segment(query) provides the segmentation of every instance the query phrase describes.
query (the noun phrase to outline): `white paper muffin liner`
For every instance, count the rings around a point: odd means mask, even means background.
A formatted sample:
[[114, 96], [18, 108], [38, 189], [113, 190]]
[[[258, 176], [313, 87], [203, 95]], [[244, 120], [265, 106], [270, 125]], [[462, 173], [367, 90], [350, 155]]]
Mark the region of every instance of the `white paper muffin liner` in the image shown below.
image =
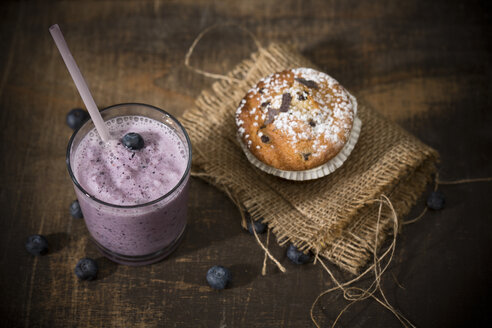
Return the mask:
[[[259, 169], [265, 172], [288, 180], [303, 181], [317, 179], [325, 176], [333, 172], [338, 168], [342, 166], [354, 148], [358, 140], [361, 131], [362, 121], [356, 116], [355, 117], [351, 132], [348, 140], [340, 152], [333, 158], [324, 164], [308, 170], [296, 171], [289, 171], [277, 169], [262, 162], [253, 155], [242, 141], [239, 135], [236, 136], [242, 149], [250, 163], [254, 165]], [[357, 112], [357, 101], [351, 94], [350, 97], [354, 106], [354, 114], [356, 115]]]

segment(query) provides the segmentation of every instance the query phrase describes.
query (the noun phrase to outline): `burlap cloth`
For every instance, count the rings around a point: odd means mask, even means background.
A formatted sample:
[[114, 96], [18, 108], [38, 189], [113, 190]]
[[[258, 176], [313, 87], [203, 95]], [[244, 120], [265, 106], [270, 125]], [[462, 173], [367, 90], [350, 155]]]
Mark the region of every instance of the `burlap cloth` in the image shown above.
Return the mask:
[[[267, 174], [257, 169], [247, 160], [236, 139], [235, 112], [238, 104], [245, 94], [260, 78], [277, 71], [295, 67], [317, 67], [288, 46], [273, 44], [266, 48], [262, 48], [227, 74], [228, 79], [223, 79], [213, 84], [211, 90], [204, 90], [196, 100], [196, 108], [189, 110], [183, 116], [182, 121], [190, 136], [193, 147], [193, 170], [210, 183], [224, 191], [249, 212], [254, 220], [263, 218], [281, 245], [290, 241], [302, 249], [308, 249], [325, 257], [340, 267], [355, 274], [363, 268], [373, 253], [375, 247], [379, 247], [388, 236], [392, 224], [389, 210], [384, 210], [377, 225], [379, 204], [373, 202], [383, 194], [388, 196], [400, 218], [406, 214], [422, 192], [434, 171], [438, 155], [436, 151], [424, 144], [416, 138], [359, 102], [358, 116], [362, 121], [362, 130], [357, 144], [343, 166], [330, 175], [313, 181], [303, 182], [288, 181]], [[375, 237], [377, 226], [379, 230], [377, 241]]]

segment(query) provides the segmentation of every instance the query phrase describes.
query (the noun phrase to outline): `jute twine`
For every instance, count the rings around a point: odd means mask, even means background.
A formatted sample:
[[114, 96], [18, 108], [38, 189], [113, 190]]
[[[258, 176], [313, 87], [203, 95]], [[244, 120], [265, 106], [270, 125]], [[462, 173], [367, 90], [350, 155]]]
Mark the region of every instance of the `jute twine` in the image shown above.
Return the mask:
[[[436, 171], [434, 185], [434, 191], [437, 191], [439, 185], [453, 185], [470, 183], [483, 182], [490, 182], [492, 181], [492, 177], [488, 177], [469, 179], [462, 179], [450, 181], [445, 181], [439, 180], [439, 175]], [[425, 207], [420, 214], [416, 217], [412, 219], [408, 220], [402, 222], [402, 225], [405, 225], [417, 222], [418, 221], [422, 218], [424, 217], [428, 210], [428, 209], [429, 208]]]
[[[371, 297], [395, 315], [404, 327], [416, 327], [412, 323], [391, 305], [385, 296], [380, 284], [381, 278], [383, 274], [391, 263], [396, 245], [397, 234], [400, 230], [398, 217], [390, 200], [384, 195], [381, 196], [377, 225], [380, 221], [382, 205], [385, 204], [390, 207], [393, 215], [393, 240], [386, 250], [379, 257], [376, 247], [373, 251], [374, 263], [362, 273], [358, 275], [353, 279], [344, 283], [339, 283], [330, 270], [318, 257], [316, 253], [316, 259], [319, 260], [323, 267], [328, 273], [336, 286], [326, 290], [318, 295], [311, 307], [310, 312], [311, 318], [316, 327], [320, 327], [314, 316], [314, 309], [318, 301], [325, 295], [338, 290], [342, 290], [344, 299], [351, 302], [341, 310], [332, 324], [333, 328], [346, 310], [357, 301], [361, 301]], [[439, 175], [436, 171], [433, 191], [437, 191], [439, 185], [454, 185], [479, 182], [492, 182], [492, 177], [477, 178], [471, 179], [462, 179], [450, 181], [445, 181], [439, 180]], [[372, 271], [374, 272], [374, 280], [368, 288], [364, 289], [352, 285]], [[415, 218], [401, 222], [401, 226], [414, 223], [424, 217], [428, 210], [426, 206], [423, 211]], [[383, 269], [381, 269], [381, 263], [389, 253], [389, 257]], [[400, 288], [405, 289], [399, 283], [393, 275], [393, 277]], [[381, 299], [374, 295], [378, 292], [381, 294]], [[378, 236], [376, 231], [375, 239], [377, 240]]]
[[[225, 25], [214, 25], [201, 32], [194, 41], [185, 57], [185, 65], [196, 73], [219, 80], [197, 98], [195, 108], [186, 112], [182, 119], [192, 141], [194, 155], [192, 175], [203, 179], [224, 191], [240, 210], [242, 219], [241, 223], [245, 228], [247, 223], [244, 211], [250, 212], [250, 220], [262, 220], [268, 224], [266, 247], [254, 231], [254, 237], [265, 253], [261, 275], [265, 275], [268, 258], [284, 273], [286, 268], [268, 251], [270, 232], [274, 233], [280, 246], [290, 242], [302, 250], [311, 251], [315, 254], [315, 263], [319, 262], [336, 286], [321, 293], [311, 306], [311, 318], [314, 324], [319, 327], [313, 313], [315, 306], [321, 297], [336, 290], [341, 290], [345, 299], [350, 302], [338, 315], [331, 326], [335, 326], [342, 314], [355, 302], [372, 298], [394, 314], [404, 327], [416, 327], [389, 303], [380, 285], [381, 278], [391, 262], [396, 245], [397, 234], [401, 225], [416, 222], [425, 215], [425, 211], [415, 219], [403, 222], [399, 219], [409, 211], [436, 171], [437, 152], [391, 122], [361, 104], [359, 113], [363, 126], [358, 144], [344, 165], [329, 176], [310, 182], [293, 182], [270, 176], [256, 169], [247, 161], [235, 137], [234, 113], [237, 105], [244, 95], [260, 78], [275, 72], [294, 67], [317, 67], [292, 49], [284, 45], [272, 44], [265, 49], [249, 30], [235, 24], [228, 24], [244, 31], [255, 41], [258, 51], [242, 62], [226, 75], [211, 73], [191, 66], [189, 62], [195, 47], [204, 35], [214, 29]], [[340, 284], [321, 257], [325, 258], [337, 266], [356, 275], [354, 279]], [[368, 288], [364, 289], [352, 285], [369, 273], [374, 273], [374, 280]], [[439, 181], [436, 174], [436, 185], [483, 181], [490, 181], [489, 178], [452, 181]], [[394, 237], [389, 247], [378, 256], [380, 247], [390, 234]], [[361, 272], [372, 256], [373, 263]]]
[[[378, 257], [376, 248], [373, 252], [374, 263], [364, 272], [348, 282], [340, 283], [335, 277], [331, 271], [321, 259], [316, 255], [317, 259], [328, 273], [336, 286], [325, 291], [318, 295], [311, 307], [310, 313], [312, 321], [318, 328], [320, 327], [314, 317], [313, 312], [315, 305], [321, 297], [329, 293], [340, 289], [343, 293], [344, 298], [351, 302], [339, 312], [331, 327], [334, 327], [342, 315], [350, 306], [356, 302], [364, 300], [371, 297], [395, 315], [396, 318], [401, 322], [404, 327], [415, 327], [412, 323], [391, 305], [387, 299], [380, 285], [381, 277], [389, 266], [392, 260], [395, 251], [397, 234], [399, 221], [398, 217], [392, 204], [388, 197], [383, 194], [379, 200], [373, 201], [379, 203], [377, 225], [379, 225], [381, 217], [383, 203], [387, 205], [391, 211], [393, 224], [393, 239], [391, 244], [381, 257]], [[359, 280], [372, 270], [374, 273], [374, 280], [368, 288], [364, 289], [351, 285]], [[389, 259], [381, 270], [381, 262], [389, 254]], [[377, 239], [378, 230], [377, 229], [375, 238]], [[379, 291], [380, 297], [375, 295]]]

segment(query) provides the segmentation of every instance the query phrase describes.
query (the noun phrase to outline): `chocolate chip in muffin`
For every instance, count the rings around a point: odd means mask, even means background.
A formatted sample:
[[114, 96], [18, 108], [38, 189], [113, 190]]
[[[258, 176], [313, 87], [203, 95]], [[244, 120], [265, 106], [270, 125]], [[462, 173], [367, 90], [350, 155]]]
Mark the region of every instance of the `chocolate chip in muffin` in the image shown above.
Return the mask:
[[267, 119], [264, 121], [264, 125], [267, 125], [273, 122], [275, 118], [275, 117], [278, 113], [278, 111], [276, 109], [270, 108], [269, 107], [267, 115]]
[[262, 135], [261, 137], [261, 141], [264, 143], [268, 143], [270, 140], [270, 138], [266, 135]]
[[305, 161], [308, 161], [309, 159], [309, 155], [310, 157], [311, 153], [302, 153], [302, 155]]
[[282, 96], [282, 102], [280, 108], [280, 112], [287, 112], [290, 106], [290, 104], [292, 100], [292, 96], [288, 93], [284, 93]]
[[270, 103], [270, 101], [266, 101], [268, 102], [263, 102], [261, 105], [261, 107], [265, 107], [269, 105]]
[[311, 127], [315, 127], [316, 126], [316, 122], [312, 119], [311, 118], [308, 122], [308, 123]]
[[297, 97], [299, 101], [304, 101], [306, 100], [308, 95], [307, 92], [303, 91], [301, 92], [303, 93], [297, 93]]
[[264, 93], [265, 88], [263, 87], [259, 89], [259, 93], [262, 94]]
[[311, 80], [307, 80], [303, 78], [295, 78], [295, 80], [304, 85], [310, 88], [318, 89], [318, 86], [316, 82]]

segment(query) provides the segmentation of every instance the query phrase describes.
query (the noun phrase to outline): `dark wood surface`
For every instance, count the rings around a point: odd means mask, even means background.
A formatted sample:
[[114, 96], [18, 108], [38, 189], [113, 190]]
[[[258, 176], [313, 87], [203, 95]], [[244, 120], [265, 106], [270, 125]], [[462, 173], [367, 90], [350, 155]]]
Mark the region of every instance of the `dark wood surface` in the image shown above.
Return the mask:
[[[441, 152], [440, 174], [443, 180], [492, 176], [492, 118], [491, 11], [486, 2], [468, 1], [234, 1], [178, 1], [14, 1], [0, 4], [0, 209], [0, 326], [12, 327], [313, 327], [309, 314], [310, 305], [321, 291], [332, 286], [329, 277], [319, 265], [297, 266], [289, 262], [280, 246], [271, 246], [272, 252], [288, 269], [283, 275], [269, 262], [267, 277], [260, 274], [264, 254], [251, 236], [240, 228], [240, 215], [225, 195], [198, 179], [192, 179], [187, 232], [179, 249], [164, 262], [144, 267], [130, 267], [113, 264], [101, 256], [90, 241], [83, 220], [70, 219], [68, 206], [75, 196], [65, 165], [65, 148], [72, 131], [64, 123], [67, 110], [83, 105], [48, 32], [49, 25], [59, 23], [97, 102], [101, 107], [120, 102], [145, 102], [161, 107], [179, 116], [190, 107], [201, 90], [214, 82], [183, 67], [184, 55], [198, 33], [214, 23], [238, 23], [252, 31], [262, 43], [290, 42], [369, 105], [394, 120]], [[419, 327], [483, 326], [490, 319], [491, 235], [491, 182], [440, 187], [448, 199], [444, 211], [428, 213], [420, 222], [405, 227], [398, 239], [394, 260], [382, 283], [389, 301]], [[217, 73], [225, 72], [254, 50], [254, 44], [240, 29], [224, 28], [212, 32], [197, 47], [192, 64]], [[399, 327], [396, 317], [370, 299], [354, 306], [340, 320], [340, 327]], [[323, 297], [314, 310], [321, 326], [328, 327], [346, 302], [338, 293]], [[219, 292], [211, 290], [204, 279], [207, 269], [216, 263], [230, 267], [234, 277], [231, 288]], [[97, 281], [80, 283], [72, 272], [77, 260], [86, 256], [96, 258], [101, 269]], [[25, 238], [34, 232], [46, 235], [51, 245], [51, 253], [37, 259], [24, 250]], [[423, 197], [412, 213], [417, 214], [423, 206]], [[348, 279], [352, 276], [338, 272], [339, 279]]]

